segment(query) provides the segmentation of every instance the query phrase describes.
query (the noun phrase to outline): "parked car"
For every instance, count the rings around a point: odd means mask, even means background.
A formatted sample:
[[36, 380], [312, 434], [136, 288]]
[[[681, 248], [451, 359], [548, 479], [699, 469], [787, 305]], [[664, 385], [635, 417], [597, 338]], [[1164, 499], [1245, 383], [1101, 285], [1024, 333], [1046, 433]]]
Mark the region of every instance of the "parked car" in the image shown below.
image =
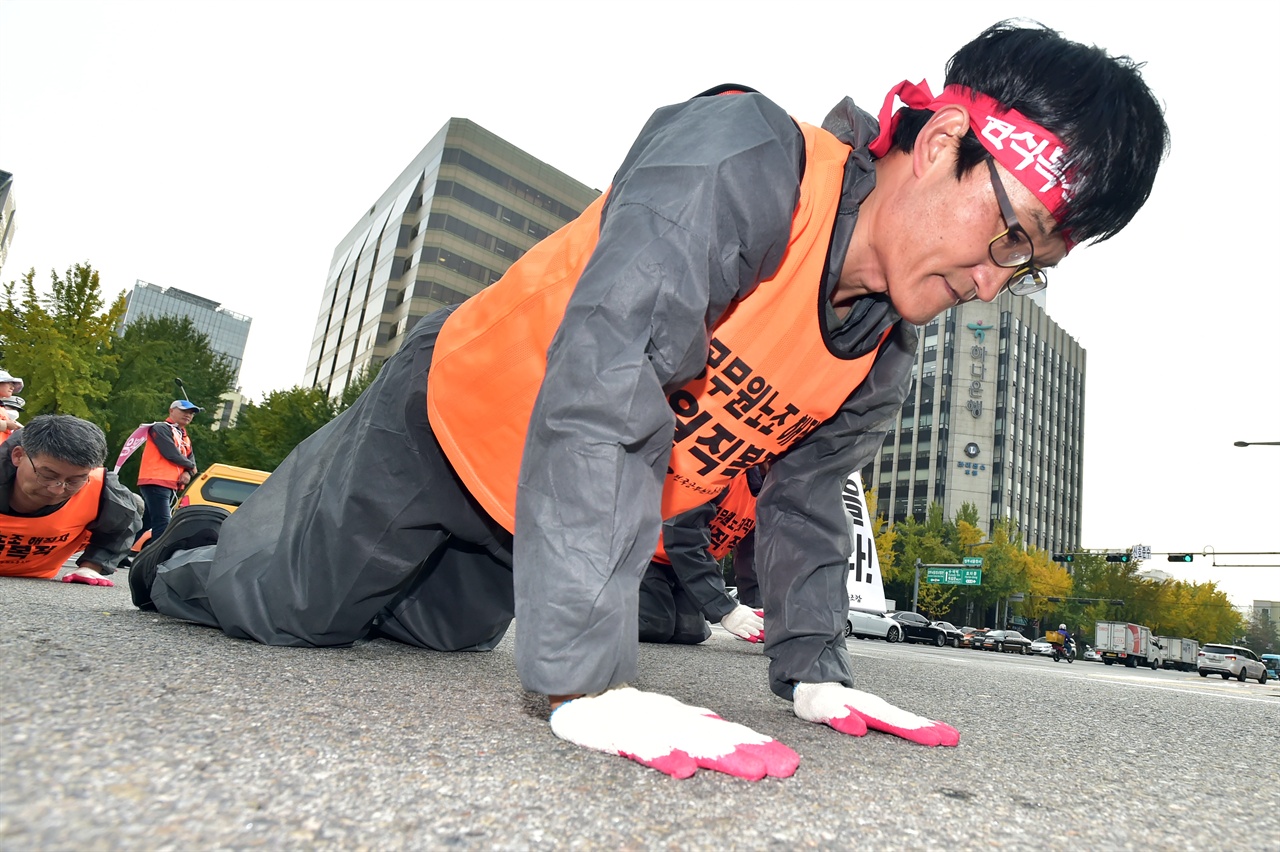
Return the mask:
[[1015, 653], [1026, 655], [1031, 643], [1026, 637], [1014, 630], [992, 630], [987, 633], [983, 640], [983, 650], [993, 650], [999, 652], [1006, 652]]
[[1269, 678], [1276, 679], [1280, 679], [1280, 655], [1274, 654], [1262, 654], [1261, 659], [1267, 669], [1269, 674]]
[[969, 647], [973, 649], [981, 649], [982, 645], [983, 639], [988, 630], [984, 628], [978, 628], [966, 627], [962, 629], [963, 635], [961, 641], [961, 647]]
[[1030, 653], [1038, 655], [1048, 656], [1052, 655], [1055, 645], [1044, 638], [1040, 638], [1032, 641], [1028, 649]]
[[888, 612], [889, 617], [902, 625], [904, 629], [904, 638], [909, 642], [922, 642], [932, 644], [938, 647], [943, 647], [947, 642], [946, 634], [943, 630], [935, 626], [924, 616], [917, 613], [905, 611]]
[[1241, 682], [1254, 678], [1261, 684], [1265, 684], [1269, 674], [1261, 659], [1249, 649], [1239, 646], [1212, 644], [1206, 644], [1200, 650], [1197, 661], [1197, 668], [1201, 677], [1206, 677], [1210, 674], [1219, 674], [1224, 680], [1234, 676]]
[[960, 643], [963, 635], [961, 629], [956, 627], [950, 623], [945, 621], [933, 621], [932, 625], [943, 630], [946, 636], [947, 644], [957, 648], [960, 647]]
[[904, 626], [882, 613], [861, 611], [850, 608], [845, 628], [845, 636], [866, 639], [878, 638], [893, 643], [901, 641], [904, 636]]

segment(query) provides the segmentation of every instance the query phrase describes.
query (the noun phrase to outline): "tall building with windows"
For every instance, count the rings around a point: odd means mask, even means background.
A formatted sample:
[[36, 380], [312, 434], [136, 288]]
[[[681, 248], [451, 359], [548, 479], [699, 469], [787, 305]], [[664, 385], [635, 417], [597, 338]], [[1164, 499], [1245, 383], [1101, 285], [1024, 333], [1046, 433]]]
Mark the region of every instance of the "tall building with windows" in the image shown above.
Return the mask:
[[938, 501], [949, 519], [967, 502], [976, 506], [982, 528], [989, 534], [998, 519], [1009, 519], [1026, 544], [1050, 551], [1079, 547], [1081, 526], [1082, 449], [1086, 351], [1048, 316], [1038, 299], [1004, 294], [991, 303], [971, 302], [956, 306], [923, 328], [910, 393], [874, 464], [863, 470], [864, 482], [877, 488], [878, 513], [899, 522], [910, 515], [923, 521], [931, 502]]
[[495, 281], [530, 247], [575, 217], [600, 194], [464, 118], [450, 119], [336, 246], [323, 294], [307, 365], [306, 382], [335, 397], [369, 366], [383, 361], [398, 349], [408, 331], [423, 317], [444, 306], [459, 303]]
[[2, 270], [6, 260], [9, 247], [14, 237], [15, 227], [16, 202], [13, 192], [13, 174], [6, 171], [0, 170], [0, 270]]
[[126, 295], [126, 312], [120, 324], [119, 331], [142, 318], [161, 316], [190, 318], [195, 329], [205, 334], [209, 339], [211, 348], [227, 358], [234, 370], [237, 382], [252, 321], [250, 317], [222, 308], [220, 303], [173, 287], [164, 288], [138, 279], [133, 290]]

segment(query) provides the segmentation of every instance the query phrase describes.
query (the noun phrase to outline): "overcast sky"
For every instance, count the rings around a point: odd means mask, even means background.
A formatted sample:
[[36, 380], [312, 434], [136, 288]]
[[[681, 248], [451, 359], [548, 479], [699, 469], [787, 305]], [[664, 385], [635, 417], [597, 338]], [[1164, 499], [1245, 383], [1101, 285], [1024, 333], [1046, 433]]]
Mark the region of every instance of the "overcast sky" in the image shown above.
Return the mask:
[[[987, 25], [1011, 16], [1033, 17], [1073, 38], [1148, 62], [1144, 75], [1165, 105], [1174, 145], [1147, 206], [1124, 233], [1104, 245], [1078, 250], [1053, 273], [1047, 303], [1050, 315], [1088, 350], [1082, 545], [1092, 549], [1145, 544], [1159, 551], [1280, 552], [1280, 446], [1235, 448], [1233, 440], [1280, 441], [1280, 278], [1273, 256], [1280, 229], [1275, 143], [1280, 137], [1280, 113], [1269, 102], [1280, 82], [1280, 3], [956, 2], [893, 4], [806, 2], [376, 2], [95, 2], [0, 0], [0, 169], [14, 173], [18, 228], [2, 278], [9, 282], [33, 266], [45, 288], [52, 270], [86, 260], [99, 270], [109, 298], [142, 280], [207, 296], [254, 319], [240, 381], [249, 397], [300, 384], [333, 247], [450, 116], [466, 117], [591, 186], [603, 189], [650, 111], [726, 81], [751, 85], [814, 124], [846, 93], [874, 114], [892, 84], [925, 77], [939, 90], [946, 58]], [[1190, 569], [1156, 560], [1184, 580], [1214, 580], [1238, 602], [1280, 598], [1280, 567], [1224, 567], [1280, 563], [1274, 556], [1198, 558]]]

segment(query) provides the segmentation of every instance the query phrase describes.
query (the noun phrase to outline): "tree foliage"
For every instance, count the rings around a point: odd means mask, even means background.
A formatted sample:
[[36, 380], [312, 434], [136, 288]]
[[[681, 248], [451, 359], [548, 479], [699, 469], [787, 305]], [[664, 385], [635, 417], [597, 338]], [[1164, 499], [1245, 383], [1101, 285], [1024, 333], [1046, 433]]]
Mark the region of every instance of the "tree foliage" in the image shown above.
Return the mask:
[[20, 286], [10, 281], [3, 290], [3, 308], [0, 312], [0, 360], [11, 374], [23, 376], [27, 417], [50, 413], [72, 414], [89, 420], [110, 394], [118, 357], [113, 353], [114, 331], [125, 310], [123, 293], [107, 309], [102, 296], [98, 272], [86, 263], [71, 266], [62, 277], [51, 270], [52, 283], [47, 296], [37, 294], [34, 268], [23, 276]]
[[[1255, 633], [1216, 585], [1155, 580], [1142, 576], [1140, 563], [1107, 563], [1103, 554], [1079, 553], [1069, 572], [1045, 551], [1024, 545], [1019, 534], [1008, 523], [998, 523], [985, 541], [979, 528], [976, 507], [965, 503], [951, 521], [945, 518], [939, 503], [931, 505], [923, 523], [911, 517], [890, 527], [877, 517], [877, 548], [882, 567], [888, 597], [907, 609], [912, 598], [916, 559], [925, 564], [961, 565], [965, 556], [982, 556], [982, 585], [974, 587], [928, 585], [921, 574], [918, 609], [932, 618], [991, 627], [1008, 616], [1049, 628], [1065, 622], [1071, 631], [1092, 638], [1096, 620], [1120, 620], [1147, 625], [1154, 634], [1190, 638], [1201, 642], [1234, 642], [1247, 633], [1260, 648], [1268, 640], [1264, 627]], [[1020, 593], [1022, 601], [1009, 600]]]
[[[93, 419], [106, 430], [112, 452], [118, 451], [130, 433], [140, 424], [164, 420], [172, 401], [183, 396], [173, 379], [181, 379], [188, 399], [206, 409], [188, 428], [200, 468], [219, 460], [217, 432], [210, 428], [221, 404], [221, 397], [233, 389], [235, 373], [226, 358], [212, 349], [208, 337], [196, 329], [188, 317], [143, 317], [130, 324], [112, 344], [116, 360], [115, 374], [109, 395], [95, 410]], [[138, 461], [133, 458], [123, 471], [126, 482], [132, 482]]]

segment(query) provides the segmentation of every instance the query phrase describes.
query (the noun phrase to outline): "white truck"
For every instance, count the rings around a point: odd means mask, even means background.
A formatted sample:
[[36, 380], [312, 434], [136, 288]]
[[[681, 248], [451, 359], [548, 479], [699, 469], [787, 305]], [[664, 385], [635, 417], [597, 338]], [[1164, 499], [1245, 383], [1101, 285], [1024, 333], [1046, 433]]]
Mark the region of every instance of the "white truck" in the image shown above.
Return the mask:
[[1155, 669], [1159, 664], [1158, 659], [1152, 653], [1158, 651], [1152, 644], [1152, 638], [1149, 628], [1136, 624], [1121, 622], [1100, 621], [1096, 623], [1095, 649], [1102, 657], [1104, 663], [1109, 666], [1118, 662], [1132, 668], [1142, 665]]
[[1152, 652], [1161, 668], [1190, 672], [1196, 671], [1199, 646], [1195, 640], [1164, 636], [1155, 636], [1152, 641], [1158, 647]]

